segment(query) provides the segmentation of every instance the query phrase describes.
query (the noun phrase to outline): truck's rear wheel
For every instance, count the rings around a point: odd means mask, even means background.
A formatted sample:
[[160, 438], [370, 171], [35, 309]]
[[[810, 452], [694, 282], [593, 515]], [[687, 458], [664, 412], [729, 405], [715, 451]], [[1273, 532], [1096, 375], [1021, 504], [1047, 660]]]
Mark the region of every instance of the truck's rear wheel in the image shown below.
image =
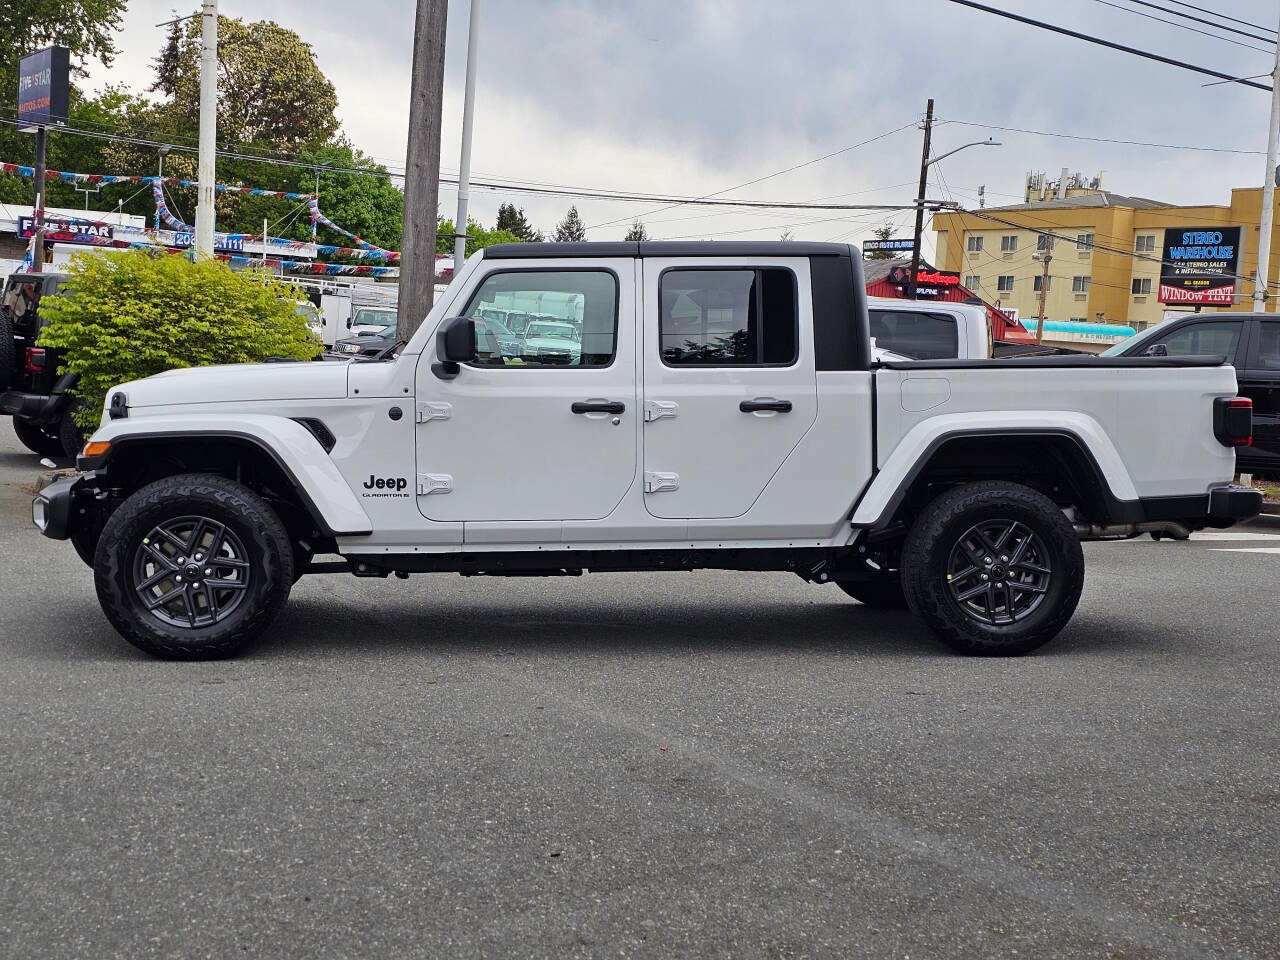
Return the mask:
[[56, 424], [53, 428], [40, 425], [19, 417], [13, 417], [14, 431], [21, 443], [31, 451], [42, 457], [61, 458], [65, 455]]
[[233, 655], [259, 635], [286, 601], [293, 579], [293, 548], [285, 528], [269, 505], [245, 486], [217, 476], [182, 475], [158, 480], [135, 493], [111, 515], [99, 540], [95, 557], [95, 581], [101, 606], [112, 624], [130, 643], [155, 656], [172, 659], [208, 659]]
[[1014, 655], [1032, 651], [1052, 639], [1068, 622], [1081, 596], [1084, 573], [1083, 553], [1076, 534], [1060, 508], [1039, 492], [1018, 484], [985, 482], [968, 484], [949, 491], [928, 505], [909, 532], [902, 551], [903, 587], [909, 605], [945, 643], [959, 652], [982, 655]]
[[837, 586], [849, 596], [865, 605], [876, 608], [897, 609], [905, 608], [907, 605], [901, 581], [897, 579], [886, 579], [882, 580], [854, 580], [836, 581]]

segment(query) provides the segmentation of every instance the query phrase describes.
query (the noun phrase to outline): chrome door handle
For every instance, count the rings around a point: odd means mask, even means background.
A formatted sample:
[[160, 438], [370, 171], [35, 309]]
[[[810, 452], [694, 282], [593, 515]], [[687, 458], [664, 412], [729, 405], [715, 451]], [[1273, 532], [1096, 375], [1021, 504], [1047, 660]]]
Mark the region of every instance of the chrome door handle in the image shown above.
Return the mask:
[[571, 404], [571, 413], [578, 414], [598, 413], [619, 414], [625, 412], [625, 404], [620, 401], [600, 400], [577, 401]]
[[775, 412], [791, 412], [793, 407], [792, 401], [786, 400], [778, 400], [770, 398], [757, 398], [757, 399], [741, 401], [739, 405], [740, 411], [748, 413], [768, 411]]

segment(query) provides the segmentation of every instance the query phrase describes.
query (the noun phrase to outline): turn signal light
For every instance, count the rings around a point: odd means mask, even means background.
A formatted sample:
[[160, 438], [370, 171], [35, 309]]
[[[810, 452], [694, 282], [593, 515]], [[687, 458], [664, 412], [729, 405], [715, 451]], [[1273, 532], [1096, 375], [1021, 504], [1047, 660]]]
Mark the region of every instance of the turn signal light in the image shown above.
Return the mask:
[[1252, 398], [1236, 396], [1215, 398], [1213, 416], [1215, 437], [1226, 447], [1252, 446]]
[[98, 457], [106, 453], [112, 443], [109, 441], [88, 441], [82, 451], [81, 456], [88, 458]]

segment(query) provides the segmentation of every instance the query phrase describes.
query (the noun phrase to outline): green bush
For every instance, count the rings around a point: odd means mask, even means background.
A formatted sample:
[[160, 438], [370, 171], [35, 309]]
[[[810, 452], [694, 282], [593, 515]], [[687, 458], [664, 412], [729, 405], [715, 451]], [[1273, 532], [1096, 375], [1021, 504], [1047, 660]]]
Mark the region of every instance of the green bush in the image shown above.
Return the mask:
[[296, 308], [305, 297], [296, 287], [244, 272], [235, 272], [217, 259], [193, 262], [185, 257], [138, 250], [80, 255], [71, 261], [69, 281], [54, 296], [43, 299], [39, 308], [47, 323], [39, 342], [44, 346], [66, 350], [61, 371], [79, 373], [77, 421], [85, 428], [97, 426], [107, 390], [117, 384], [176, 368], [256, 362], [272, 357], [306, 360], [315, 357], [321, 346]]

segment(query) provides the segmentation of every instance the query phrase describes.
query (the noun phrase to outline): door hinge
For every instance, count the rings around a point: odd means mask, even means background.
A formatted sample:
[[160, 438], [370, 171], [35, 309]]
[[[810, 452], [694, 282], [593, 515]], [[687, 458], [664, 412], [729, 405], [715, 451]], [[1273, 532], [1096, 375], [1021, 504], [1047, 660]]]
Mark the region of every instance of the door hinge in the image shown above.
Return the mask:
[[644, 421], [650, 422], [665, 418], [678, 418], [679, 408], [678, 403], [663, 401], [646, 401], [644, 407]]
[[646, 493], [652, 493], [668, 491], [675, 491], [679, 489], [679, 477], [677, 473], [663, 472], [652, 472], [646, 471], [644, 475], [644, 489]]
[[419, 401], [416, 406], [416, 422], [421, 423], [436, 419], [450, 419], [452, 408], [451, 403], [443, 402]]
[[428, 495], [440, 493], [449, 493], [452, 488], [452, 476], [444, 474], [418, 474], [417, 491], [418, 495]]

